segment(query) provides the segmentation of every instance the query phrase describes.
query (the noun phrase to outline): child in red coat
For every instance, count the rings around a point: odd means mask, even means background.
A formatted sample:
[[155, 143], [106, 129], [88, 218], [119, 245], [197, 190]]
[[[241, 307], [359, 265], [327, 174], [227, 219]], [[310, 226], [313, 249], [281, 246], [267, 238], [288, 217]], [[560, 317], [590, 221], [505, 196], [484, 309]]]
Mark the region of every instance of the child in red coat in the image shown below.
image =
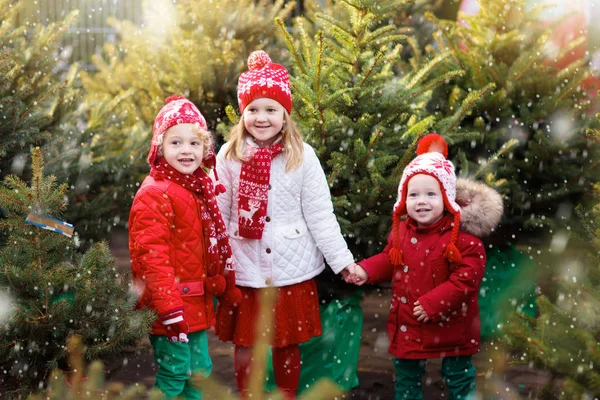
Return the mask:
[[387, 334], [390, 342], [389, 351], [394, 357], [396, 374], [395, 399], [422, 399], [421, 383], [428, 358], [443, 358], [441, 371], [448, 387], [450, 399], [473, 399], [475, 392], [475, 370], [470, 357], [479, 350], [480, 330], [478, 295], [485, 268], [486, 254], [480, 237], [490, 233], [500, 220], [503, 209], [501, 195], [483, 184], [462, 179], [456, 180], [453, 164], [447, 160], [447, 145], [441, 136], [432, 133], [419, 141], [418, 156], [405, 168], [398, 190], [398, 199], [394, 207], [392, 231], [383, 252], [358, 263], [354, 274], [348, 275], [346, 280], [359, 285], [391, 280], [393, 294], [387, 326]]
[[143, 289], [138, 306], [154, 309], [159, 317], [152, 327], [151, 341], [156, 361], [159, 366], [155, 384], [169, 398], [202, 399], [202, 393], [191, 386], [189, 379], [191, 373], [210, 374], [213, 364], [209, 356], [206, 330], [215, 325], [213, 296], [220, 297], [222, 302], [239, 302], [241, 294], [236, 288], [228, 235], [216, 202], [214, 183], [203, 168], [213, 168], [215, 161], [212, 140], [204, 118], [194, 104], [179, 96], [171, 96], [157, 115], [153, 128], [153, 137], [148, 158], [151, 170], [134, 197], [129, 220], [129, 245], [134, 283]]

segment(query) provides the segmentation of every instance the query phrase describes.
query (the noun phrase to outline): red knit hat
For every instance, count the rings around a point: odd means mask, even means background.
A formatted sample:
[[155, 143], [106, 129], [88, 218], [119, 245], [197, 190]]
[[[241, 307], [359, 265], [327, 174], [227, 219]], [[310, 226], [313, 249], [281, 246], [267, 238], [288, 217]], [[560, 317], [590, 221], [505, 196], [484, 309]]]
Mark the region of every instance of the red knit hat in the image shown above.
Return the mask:
[[405, 167], [398, 189], [398, 200], [394, 206], [393, 217], [393, 239], [394, 245], [390, 253], [390, 258], [393, 264], [398, 265], [403, 264], [399, 233], [400, 218], [407, 213], [406, 204], [407, 188], [409, 180], [415, 175], [424, 174], [434, 177], [440, 185], [445, 208], [454, 215], [454, 225], [452, 231], [451, 241], [448, 245], [444, 254], [447, 259], [453, 262], [461, 262], [461, 256], [455, 244], [457, 239], [460, 223], [460, 207], [456, 202], [456, 178], [453, 163], [446, 159], [449, 150], [447, 144], [441, 135], [434, 133], [426, 136], [420, 140], [417, 149], [418, 156]]
[[291, 115], [292, 107], [292, 102], [290, 85], [288, 72], [284, 66], [274, 63], [266, 52], [262, 50], [258, 50], [251, 53], [247, 62], [249, 70], [241, 74], [238, 81], [238, 88], [237, 93], [240, 112], [243, 113], [247, 105], [257, 98], [269, 98], [278, 101]]
[[[190, 101], [179, 95], [172, 95], [165, 99], [166, 104], [161, 109], [155, 119], [153, 126], [153, 136], [150, 149], [147, 160], [151, 166], [155, 163], [162, 135], [170, 128], [176, 125], [183, 124], [191, 124], [196, 125], [201, 131], [208, 131], [206, 120], [197, 107]], [[215, 178], [218, 182], [218, 178], [215, 167], [216, 163], [216, 156], [213, 148], [205, 155], [204, 153], [203, 164], [206, 168], [214, 169]], [[224, 185], [218, 184], [214, 187], [217, 195], [225, 191]]]
[[195, 105], [190, 101], [179, 95], [173, 95], [165, 98], [166, 103], [159, 112], [155, 119], [153, 127], [153, 135], [151, 148], [148, 157], [148, 162], [153, 166], [160, 142], [160, 138], [166, 130], [176, 125], [183, 124], [192, 124], [197, 125], [202, 131], [208, 131], [206, 120]]

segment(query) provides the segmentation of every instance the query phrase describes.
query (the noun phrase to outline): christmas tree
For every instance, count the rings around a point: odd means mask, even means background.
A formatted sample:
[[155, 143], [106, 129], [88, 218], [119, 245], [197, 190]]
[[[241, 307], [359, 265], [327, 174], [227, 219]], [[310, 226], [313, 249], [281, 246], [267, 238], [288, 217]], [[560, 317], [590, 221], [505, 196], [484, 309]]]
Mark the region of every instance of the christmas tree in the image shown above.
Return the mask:
[[21, 15], [24, 23], [18, 24], [18, 18], [24, 6], [24, 1], [0, 0], [0, 69], [2, 77], [0, 81], [0, 163], [0, 176], [12, 173], [21, 175], [26, 167], [26, 161], [32, 146], [40, 146], [54, 171], [61, 171], [64, 162], [78, 157], [77, 146], [73, 141], [77, 141], [76, 116], [74, 112], [77, 95], [75, 84], [77, 65], [72, 66], [63, 73], [57, 72], [62, 61], [58, 55], [60, 39], [77, 14], [76, 10], [70, 13], [60, 22], [44, 26], [32, 24]]
[[[404, 46], [408, 46], [407, 28], [394, 24], [396, 16], [411, 11], [409, 2], [389, 0], [385, 1], [332, 1], [327, 8], [320, 8], [313, 4], [309, 18], [297, 18], [291, 31], [278, 19], [278, 25], [288, 47], [294, 100], [294, 118], [300, 125], [305, 141], [313, 146], [322, 162], [330, 185], [336, 215], [352, 252], [358, 260], [383, 250], [391, 225], [391, 214], [403, 168], [415, 155], [416, 144], [419, 138], [432, 131], [440, 133], [452, 144], [470, 140], [471, 134], [458, 129], [460, 122], [472, 107], [491, 90], [491, 85], [475, 91], [445, 118], [430, 115], [427, 105], [431, 103], [435, 88], [464, 73], [459, 69], [439, 74], [432, 73], [447, 55], [432, 58], [423, 66], [402, 57]], [[320, 297], [326, 300], [354, 291], [327, 270], [320, 278]]]
[[[520, 242], [529, 244], [547, 242], [558, 227], [567, 222], [573, 214], [573, 210], [600, 175], [599, 146], [585, 138], [585, 129], [598, 127], [598, 121], [589, 114], [595, 100], [589, 96], [587, 85], [592, 72], [587, 59], [572, 59], [567, 67], [559, 69], [556, 63], [566, 61], [564, 55], [580, 44], [582, 38], [572, 41], [566, 48], [560, 49], [553, 45], [551, 34], [552, 26], [543, 23], [540, 18], [541, 6], [531, 9], [527, 8], [525, 0], [481, 0], [479, 13], [473, 17], [460, 15], [458, 21], [437, 20], [431, 13], [427, 15], [437, 26], [435, 45], [424, 48], [425, 59], [450, 53], [436, 71], [440, 74], [459, 68], [465, 72], [462, 76], [453, 78], [448, 85], [440, 86], [428, 108], [438, 119], [452, 114], [460, 102], [492, 83], [496, 86], [492, 93], [470, 110], [466, 118], [457, 125], [458, 131], [469, 131], [477, 133], [470, 145], [460, 150], [458, 167], [462, 175], [485, 177], [488, 172], [493, 172], [495, 179], [487, 179], [490, 184], [497, 184], [505, 199], [505, 214], [501, 234], [496, 235], [496, 243]], [[497, 152], [503, 153], [491, 169], [485, 160]], [[517, 141], [517, 145], [505, 150], [500, 150], [508, 140]]]
[[114, 226], [125, 226], [131, 202], [139, 184], [148, 171], [146, 159], [156, 113], [164, 104], [164, 99], [173, 94], [183, 95], [198, 106], [212, 130], [223, 114], [224, 106], [236, 100], [237, 78], [249, 53], [258, 48], [272, 49], [275, 27], [272, 21], [275, 16], [286, 18], [294, 7], [293, 3], [245, 0], [221, 2], [204, 0], [191, 2], [162, 2], [163, 6], [146, 2], [144, 9], [144, 26], [137, 26], [128, 21], [108, 20], [118, 33], [119, 42], [105, 45], [101, 57], [94, 57], [93, 61], [98, 70], [92, 73], [82, 73], [82, 82], [86, 92], [83, 108], [91, 141], [83, 148], [84, 160], [72, 165], [71, 183], [75, 184], [76, 205], [70, 213], [72, 220], [77, 223], [84, 240], [106, 237]]
[[[382, 249], [391, 225], [391, 210], [397, 196], [397, 188], [404, 166], [415, 156], [415, 144], [421, 136], [432, 131], [438, 131], [452, 143], [470, 139], [469, 133], [459, 132], [458, 126], [470, 108], [480, 100], [491, 87], [486, 87], [476, 91], [445, 119], [430, 116], [426, 107], [431, 101], [434, 89], [449, 80], [464, 73], [458, 69], [439, 75], [431, 73], [445, 56], [438, 56], [419, 68], [403, 61], [400, 54], [407, 38], [395, 24], [390, 24], [390, 20], [405, 7], [405, 1], [334, 1], [330, 8], [315, 14], [314, 24], [305, 19], [296, 20], [293, 32], [289, 33], [281, 19], [278, 23], [290, 52], [292, 82], [294, 97], [294, 118], [301, 126], [306, 141], [314, 147], [323, 163], [331, 188], [336, 214], [355, 255], [361, 257], [372, 255]], [[316, 32], [312, 38], [308, 32]]]
[[[580, 399], [585, 398], [597, 398], [600, 394], [600, 354], [598, 350], [598, 339], [600, 335], [600, 303], [600, 185], [596, 184], [592, 195], [596, 203], [590, 206], [580, 205], [577, 209], [577, 215], [585, 228], [584, 235], [580, 237], [573, 235], [568, 239], [570, 248], [559, 256], [554, 255], [551, 259], [545, 260], [551, 271], [554, 271], [555, 281], [552, 289], [546, 288], [543, 294], [538, 297], [539, 314], [536, 319], [521, 313], [513, 315], [509, 322], [503, 328], [507, 335], [504, 341], [513, 350], [511, 362], [515, 364], [525, 364], [551, 372], [550, 380], [541, 393], [540, 398]], [[554, 247], [566, 246], [567, 237], [555, 238]]]
[[78, 252], [72, 226], [60, 221], [67, 205], [67, 184], [57, 185], [55, 177], [43, 175], [43, 159], [39, 147], [32, 151], [32, 177], [29, 185], [14, 175], [6, 176], [0, 190], [0, 207], [7, 211], [8, 217], [0, 222], [0, 230], [8, 235], [7, 243], [0, 255], [0, 288], [2, 320], [0, 326], [0, 363], [5, 369], [0, 379], [1, 392], [19, 396], [42, 387], [50, 370], [58, 366], [64, 366], [67, 339], [74, 334], [81, 335], [86, 358], [91, 359], [118, 353], [147, 334], [153, 315], [146, 311], [134, 311], [136, 295], [127, 278], [117, 271], [106, 244], [101, 241], [84, 254]]

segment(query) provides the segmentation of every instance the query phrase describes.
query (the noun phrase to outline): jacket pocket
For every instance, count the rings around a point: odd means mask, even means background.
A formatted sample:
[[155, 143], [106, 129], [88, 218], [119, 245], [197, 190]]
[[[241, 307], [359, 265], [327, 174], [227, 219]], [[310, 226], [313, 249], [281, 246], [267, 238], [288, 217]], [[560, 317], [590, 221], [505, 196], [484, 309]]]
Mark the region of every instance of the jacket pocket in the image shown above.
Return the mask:
[[454, 347], [464, 345], [466, 341], [466, 319], [461, 316], [452, 315], [451, 318], [442, 321], [434, 322], [430, 322], [423, 324], [423, 347], [427, 349], [441, 349]]
[[302, 237], [307, 234], [308, 228], [304, 220], [299, 220], [289, 224], [278, 226], [277, 230], [281, 235], [287, 239], [294, 239]]
[[204, 280], [198, 281], [181, 282], [178, 284], [180, 297], [204, 296]]
[[395, 342], [397, 329], [398, 325], [397, 320], [398, 322], [398, 307], [399, 303], [398, 299], [394, 296], [390, 305], [390, 311], [387, 322], [386, 327], [386, 331], [390, 344]]

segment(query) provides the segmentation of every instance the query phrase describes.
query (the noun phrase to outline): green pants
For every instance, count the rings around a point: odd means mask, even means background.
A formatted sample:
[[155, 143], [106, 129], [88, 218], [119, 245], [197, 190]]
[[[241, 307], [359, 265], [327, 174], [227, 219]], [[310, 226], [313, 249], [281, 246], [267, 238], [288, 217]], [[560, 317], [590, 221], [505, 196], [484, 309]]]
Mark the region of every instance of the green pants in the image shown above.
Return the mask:
[[[448, 357], [443, 359], [442, 364], [441, 374], [445, 381], [448, 389], [450, 400], [473, 400], [475, 397], [475, 368], [471, 361], [471, 356], [460, 356], [458, 357]], [[395, 392], [395, 400], [419, 400], [423, 399], [422, 386], [422, 379], [425, 373], [427, 359], [415, 360], [394, 358], [394, 364], [396, 373]]]
[[209, 355], [208, 348], [208, 339], [206, 331], [199, 331], [188, 334], [189, 343], [173, 342], [168, 341], [166, 336], [156, 335], [151, 335], [150, 340], [154, 350], [154, 356], [159, 368], [156, 376], [155, 387], [163, 391], [168, 399], [172, 399], [178, 396], [182, 399], [189, 399], [198, 400], [202, 399], [202, 392], [191, 386], [190, 376], [194, 373], [199, 373], [207, 377], [212, 372], [212, 361]]

